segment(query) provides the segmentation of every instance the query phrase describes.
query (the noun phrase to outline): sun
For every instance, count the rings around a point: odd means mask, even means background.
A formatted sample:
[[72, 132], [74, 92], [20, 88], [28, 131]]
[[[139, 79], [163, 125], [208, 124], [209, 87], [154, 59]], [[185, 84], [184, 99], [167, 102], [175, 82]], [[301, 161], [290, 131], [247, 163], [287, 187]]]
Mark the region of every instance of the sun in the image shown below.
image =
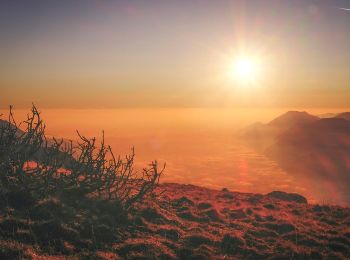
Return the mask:
[[242, 84], [250, 84], [255, 82], [258, 76], [259, 70], [259, 65], [255, 59], [246, 57], [242, 57], [233, 61], [231, 65], [230, 73], [230, 77]]
[[244, 78], [252, 76], [254, 66], [252, 61], [248, 59], [242, 59], [236, 62], [235, 69], [237, 76]]

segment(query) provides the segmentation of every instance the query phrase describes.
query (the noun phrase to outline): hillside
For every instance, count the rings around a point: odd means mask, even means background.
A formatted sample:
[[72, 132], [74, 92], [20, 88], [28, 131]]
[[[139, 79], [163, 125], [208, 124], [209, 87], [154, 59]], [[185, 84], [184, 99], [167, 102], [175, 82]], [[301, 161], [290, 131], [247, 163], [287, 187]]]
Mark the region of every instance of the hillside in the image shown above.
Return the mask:
[[258, 150], [262, 152], [271, 145], [275, 143], [276, 139], [287, 130], [292, 127], [297, 126], [302, 126], [319, 120], [319, 118], [315, 116], [309, 114], [305, 112], [293, 111], [289, 111], [274, 119], [266, 124], [260, 123], [256, 123], [251, 125], [244, 130], [243, 136], [245, 140], [251, 145]]
[[[275, 192], [266, 195], [231, 192], [225, 189], [221, 191], [207, 189], [191, 185], [163, 184], [157, 190], [158, 194], [162, 193], [158, 200], [150, 199], [138, 206], [138, 210], [130, 214], [127, 220], [113, 211], [113, 207], [96, 207], [97, 204], [91, 204], [90, 209], [82, 213], [80, 203], [73, 207], [66, 202], [55, 199], [35, 202], [32, 206], [25, 207], [7, 206], [2, 205], [0, 220], [0, 259], [8, 259], [24, 258], [31, 259], [62, 259], [69, 255], [71, 257], [105, 259], [131, 258], [146, 259], [158, 258], [165, 259], [267, 259], [292, 259], [313, 258], [344, 259], [350, 256], [350, 209], [332, 206], [309, 205], [301, 195]], [[27, 212], [32, 212], [31, 216], [25, 217]]]
[[[0, 129], [3, 128], [7, 127], [9, 126], [9, 122], [5, 120], [1, 119], [0, 120]], [[24, 131], [16, 127], [15, 125], [11, 124], [10, 123], [11, 128], [15, 129], [15, 127], [18, 135], [21, 135], [25, 132]]]
[[296, 125], [304, 125], [313, 122], [317, 121], [319, 118], [316, 116], [311, 115], [304, 111], [303, 112], [295, 111], [289, 111], [284, 114], [274, 119], [266, 125], [279, 128], [282, 130], [285, 130]]
[[312, 123], [304, 125], [297, 125], [292, 127], [276, 138], [276, 143], [268, 149], [271, 153], [275, 149], [285, 149], [290, 152], [294, 152], [290, 149], [299, 149], [298, 154], [305, 152], [309, 153], [312, 152], [332, 153], [336, 150], [341, 151], [345, 153], [349, 153], [350, 143], [349, 144], [350, 136], [350, 121], [339, 118], [329, 118], [325, 119], [321, 119]]
[[349, 205], [350, 201], [350, 166], [349, 162], [350, 154], [350, 121], [339, 118], [322, 119], [310, 124], [296, 126], [291, 128], [278, 137], [275, 143], [265, 150], [265, 154], [277, 162], [284, 169], [289, 173], [303, 180], [308, 179], [312, 180], [316, 183], [319, 181], [323, 182], [329, 193], [331, 189], [334, 193], [338, 193], [343, 203]]
[[7, 124], [8, 122], [4, 120], [0, 119], [0, 127], [1, 127]]
[[350, 121], [350, 112], [342, 112], [344, 113], [340, 113], [335, 116], [336, 118], [340, 118]]

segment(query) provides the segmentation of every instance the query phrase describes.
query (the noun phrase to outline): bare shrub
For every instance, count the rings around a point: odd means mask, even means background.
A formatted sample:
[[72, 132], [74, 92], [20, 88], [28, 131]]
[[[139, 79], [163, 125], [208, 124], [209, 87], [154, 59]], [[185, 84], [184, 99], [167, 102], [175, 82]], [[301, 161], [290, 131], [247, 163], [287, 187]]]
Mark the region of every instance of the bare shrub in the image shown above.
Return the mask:
[[[21, 190], [42, 197], [50, 195], [65, 194], [72, 196], [97, 197], [104, 200], [113, 200], [119, 202], [124, 208], [128, 209], [154, 191], [164, 170], [165, 166], [159, 171], [157, 161], [153, 161], [150, 165], [139, 173], [134, 168], [134, 160], [135, 156], [134, 149], [123, 159], [114, 155], [110, 146], [105, 144], [104, 133], [98, 145], [96, 138], [88, 138], [77, 132], [80, 139], [76, 142], [45, 138], [45, 126], [36, 107], [33, 105], [31, 112], [25, 121], [20, 124], [16, 124], [11, 106], [8, 121], [1, 121], [0, 128], [0, 189], [3, 193]], [[24, 132], [19, 128], [24, 125]]]

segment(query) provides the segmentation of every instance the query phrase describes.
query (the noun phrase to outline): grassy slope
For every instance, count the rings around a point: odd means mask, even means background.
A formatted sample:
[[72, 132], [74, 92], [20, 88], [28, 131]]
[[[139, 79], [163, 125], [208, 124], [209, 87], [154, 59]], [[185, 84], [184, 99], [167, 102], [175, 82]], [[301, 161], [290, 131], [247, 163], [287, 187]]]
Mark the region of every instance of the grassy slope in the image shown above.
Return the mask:
[[179, 258], [183, 259], [234, 258], [255, 258], [301, 259], [308, 258], [319, 259], [323, 257], [333, 259], [345, 259], [350, 257], [350, 209], [333, 206], [320, 206], [303, 203], [303, 199], [297, 196], [287, 197], [283, 194], [272, 195], [248, 194], [231, 192], [226, 190], [220, 191], [211, 190], [191, 185], [163, 184], [157, 192], [165, 191], [157, 202], [150, 198], [139, 207], [139, 211], [131, 213], [127, 218], [120, 214], [120, 210], [116, 205], [84, 199], [74, 200], [70, 198], [54, 199], [16, 203], [18, 198], [2, 204], [0, 214], [0, 259], [20, 257], [41, 259], [66, 257], [77, 258], [87, 257], [111, 259], [126, 258]]

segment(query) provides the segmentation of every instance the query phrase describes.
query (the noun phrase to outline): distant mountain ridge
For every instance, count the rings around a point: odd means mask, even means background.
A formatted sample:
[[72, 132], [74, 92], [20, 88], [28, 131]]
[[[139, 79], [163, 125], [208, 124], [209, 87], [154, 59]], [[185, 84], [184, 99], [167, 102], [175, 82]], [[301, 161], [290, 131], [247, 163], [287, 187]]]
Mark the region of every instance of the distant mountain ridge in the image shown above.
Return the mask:
[[265, 152], [269, 155], [275, 158], [284, 157], [287, 151], [289, 156], [294, 155], [300, 157], [306, 154], [310, 156], [320, 154], [328, 155], [327, 158], [334, 157], [334, 155], [338, 154], [338, 159], [345, 155], [350, 157], [350, 121], [339, 118], [328, 118], [326, 119], [321, 119], [311, 124], [294, 126], [285, 132], [277, 139], [276, 143], [269, 147]]
[[342, 112], [344, 113], [340, 113], [335, 116], [335, 118], [342, 118], [346, 120], [350, 121], [350, 112]]
[[307, 124], [319, 120], [319, 117], [309, 114], [305, 111], [301, 112], [297, 111], [289, 111], [284, 114], [274, 119], [267, 124], [267, 125], [271, 126], [276, 127], [287, 129], [296, 125], [303, 124]]
[[345, 122], [350, 122], [350, 112], [346, 112], [335, 114], [331, 117], [319, 117], [308, 113], [304, 111], [303, 112], [295, 111], [288, 111], [269, 122], [265, 124], [260, 122], [252, 124], [246, 128], [243, 134], [244, 137], [250, 139], [255, 139], [256, 142], [258, 138], [259, 139], [268, 139], [272, 141], [271, 145], [276, 142], [279, 137], [285, 132], [295, 127], [300, 126], [306, 126], [311, 124], [316, 123], [315, 127], [328, 128], [328, 129], [335, 128], [339, 128], [346, 127], [347, 123]]
[[[0, 129], [4, 127], [7, 127], [9, 124], [9, 122], [5, 120], [0, 119]], [[24, 131], [18, 128], [17, 129], [17, 135], [20, 135], [24, 134]], [[12, 129], [16, 128], [16, 126], [12, 124], [10, 124]]]
[[320, 119], [318, 116], [311, 115], [306, 112], [293, 111], [289, 111], [274, 119], [266, 124], [260, 123], [256, 123], [246, 128], [243, 134], [244, 139], [251, 143], [257, 150], [263, 151], [274, 143], [275, 143], [277, 138], [287, 130], [292, 127], [296, 125], [303, 125], [311, 123], [316, 121]]
[[277, 162], [282, 169], [291, 174], [298, 177], [308, 178], [316, 181], [320, 179], [332, 184], [340, 191], [344, 193], [344, 200], [350, 206], [350, 119], [350, 112], [341, 113], [331, 118], [320, 118], [309, 114], [305, 112], [290, 111], [265, 124], [256, 124], [247, 129], [245, 133], [245, 138], [250, 138], [250, 143], [267, 156]]
[[[62, 142], [61, 148], [63, 149], [68, 148], [72, 145], [73, 147], [77, 145], [77, 142], [72, 142], [69, 140], [61, 138], [55, 138], [51, 136], [45, 135], [46, 144], [45, 141], [42, 145], [42, 149], [41, 147], [37, 152], [35, 156], [35, 159], [40, 160], [44, 157], [43, 156], [47, 151], [46, 147], [51, 147], [55, 145], [55, 139], [58, 143]], [[9, 123], [8, 121], [0, 119], [0, 132], [3, 127], [8, 127]], [[23, 135], [27, 132], [17, 127], [16, 135], [17, 136], [21, 136]], [[66, 156], [62, 149], [61, 153], [60, 151], [62, 157]], [[15, 130], [16, 126], [12, 124], [10, 124], [13, 129]]]
[[[49, 135], [45, 135], [49, 145], [50, 145], [54, 144], [54, 137]], [[0, 119], [0, 130], [3, 127], [7, 127], [9, 123], [8, 121]], [[70, 145], [71, 143], [71, 141], [67, 139], [63, 138], [55, 138], [58, 141], [63, 141], [63, 144]], [[17, 128], [18, 134], [24, 134], [25, 132], [24, 130]], [[11, 125], [14, 129], [16, 126], [15, 127], [12, 123]], [[74, 145], [77, 142], [73, 142]]]
[[0, 120], [0, 127], [3, 127], [8, 125], [8, 121], [1, 119]]

